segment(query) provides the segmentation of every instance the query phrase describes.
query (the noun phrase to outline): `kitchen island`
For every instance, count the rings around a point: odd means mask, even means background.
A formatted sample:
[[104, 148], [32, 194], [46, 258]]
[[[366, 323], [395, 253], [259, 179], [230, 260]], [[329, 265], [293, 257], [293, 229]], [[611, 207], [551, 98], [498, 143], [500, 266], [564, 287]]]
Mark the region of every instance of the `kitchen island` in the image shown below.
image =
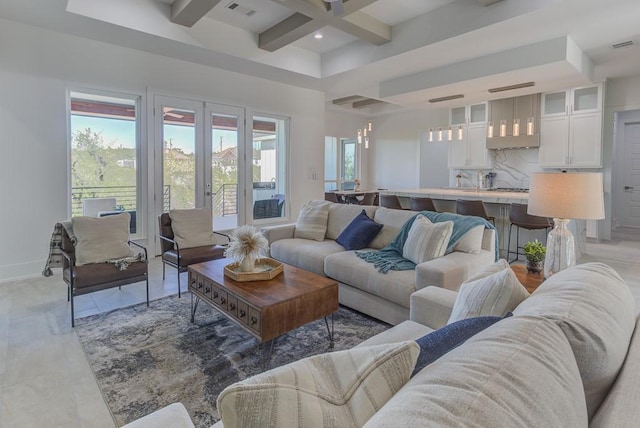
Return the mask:
[[[509, 228], [510, 227], [509, 212], [511, 203], [527, 204], [529, 196], [528, 191], [506, 191], [470, 188], [441, 188], [391, 189], [380, 191], [381, 194], [397, 195], [403, 207], [407, 209], [410, 205], [409, 197], [428, 197], [433, 199], [436, 209], [440, 212], [456, 212], [456, 200], [460, 199], [473, 200], [482, 200], [485, 204], [486, 211], [489, 216], [494, 216], [499, 240], [500, 256], [506, 259]], [[586, 248], [586, 222], [582, 220], [570, 220], [568, 227], [575, 237], [576, 247], [576, 259], [580, 259]], [[529, 240], [537, 239], [546, 243], [546, 236], [543, 230], [532, 230], [520, 229], [520, 246]], [[516, 247], [516, 232], [514, 227], [511, 245], [512, 252]], [[514, 258], [513, 254], [509, 257]]]

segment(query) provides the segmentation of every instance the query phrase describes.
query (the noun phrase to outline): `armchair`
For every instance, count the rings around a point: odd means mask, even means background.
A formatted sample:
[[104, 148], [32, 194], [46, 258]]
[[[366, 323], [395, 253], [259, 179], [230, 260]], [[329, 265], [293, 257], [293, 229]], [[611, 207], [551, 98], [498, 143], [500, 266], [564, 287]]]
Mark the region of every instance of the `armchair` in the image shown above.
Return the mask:
[[[147, 252], [146, 248], [132, 241], [127, 241], [127, 245], [136, 247], [144, 252], [144, 260], [128, 260], [126, 269], [121, 270], [117, 264], [104, 262], [88, 263], [83, 264], [77, 263], [76, 245], [65, 228], [62, 228], [62, 236], [61, 249], [63, 257], [63, 279], [67, 286], [67, 297], [71, 304], [71, 326], [75, 327], [74, 297], [114, 287], [145, 281], [146, 285], [146, 302], [149, 306], [149, 292], [148, 271]], [[129, 219], [125, 218], [123, 225], [128, 235], [128, 227]]]
[[[223, 258], [226, 246], [217, 244], [204, 245], [186, 248], [180, 245], [175, 238], [171, 217], [169, 213], [162, 213], [159, 217], [159, 235], [161, 250], [161, 256], [163, 265], [163, 281], [165, 278], [165, 269], [167, 265], [177, 269], [178, 297], [181, 297], [180, 278], [180, 273], [186, 272], [189, 265], [221, 258]], [[223, 237], [229, 242], [230, 240], [229, 236], [218, 232], [213, 231], [212, 233]], [[209, 213], [209, 225], [211, 217]]]

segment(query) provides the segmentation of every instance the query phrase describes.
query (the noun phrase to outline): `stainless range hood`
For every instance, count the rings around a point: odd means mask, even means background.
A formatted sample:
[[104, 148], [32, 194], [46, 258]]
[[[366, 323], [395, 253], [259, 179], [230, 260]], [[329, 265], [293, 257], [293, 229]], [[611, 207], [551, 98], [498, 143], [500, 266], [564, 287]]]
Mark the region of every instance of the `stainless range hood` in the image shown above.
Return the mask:
[[[540, 125], [540, 93], [518, 97], [489, 101], [489, 126], [493, 125], [493, 137], [487, 137], [486, 142], [487, 149], [499, 150], [504, 149], [511, 149], [532, 148], [539, 147], [540, 143], [539, 127]], [[513, 135], [513, 129], [514, 119], [519, 119], [520, 131], [519, 135]], [[527, 135], [527, 122], [529, 118], [533, 118], [533, 135]], [[506, 126], [506, 136], [500, 136], [500, 126], [503, 122]]]

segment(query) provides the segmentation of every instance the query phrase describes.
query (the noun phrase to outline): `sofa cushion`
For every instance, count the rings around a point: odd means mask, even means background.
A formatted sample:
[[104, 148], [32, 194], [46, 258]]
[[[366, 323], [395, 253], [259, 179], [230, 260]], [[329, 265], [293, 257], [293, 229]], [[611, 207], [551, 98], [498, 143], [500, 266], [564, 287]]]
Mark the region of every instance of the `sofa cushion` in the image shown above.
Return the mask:
[[318, 241], [322, 241], [325, 239], [325, 235], [327, 228], [327, 224], [329, 209], [331, 203], [326, 201], [310, 201], [304, 205], [301, 209], [297, 219], [294, 235], [295, 238], [303, 238]]
[[347, 250], [358, 250], [366, 247], [379, 232], [383, 226], [375, 222], [367, 216], [366, 211], [363, 209], [359, 215], [355, 217], [352, 221], [341, 233], [336, 240], [336, 242], [343, 246]]
[[560, 327], [568, 339], [576, 359], [584, 385], [584, 392], [590, 417], [594, 414], [611, 387], [624, 361], [635, 324], [635, 300], [629, 288], [613, 269], [603, 263], [589, 263], [571, 267], [555, 274], [543, 282], [539, 288], [513, 311], [514, 315], [540, 317], [552, 320]]
[[75, 249], [76, 265], [81, 266], [87, 264], [105, 262], [111, 260], [124, 258], [132, 255], [132, 251], [128, 244], [129, 234], [129, 228], [130, 216], [128, 212], [116, 215], [103, 217], [86, 217], [84, 216], [72, 218], [72, 223], [73, 229], [76, 239]]
[[169, 215], [171, 219], [171, 225], [174, 235], [174, 239], [177, 243], [180, 249], [192, 248], [203, 246], [212, 246], [216, 244], [216, 239], [213, 232], [212, 213], [210, 209], [204, 208], [197, 208], [199, 209], [170, 210]]
[[383, 207], [379, 207], [375, 212], [373, 219], [378, 223], [383, 225], [383, 228], [370, 244], [370, 247], [376, 249], [382, 249], [392, 241], [398, 234], [402, 227], [408, 220], [416, 215], [416, 212], [405, 210], [390, 209]]
[[336, 239], [352, 221], [356, 217], [361, 213], [363, 209], [364, 209], [368, 217], [373, 219], [376, 208], [375, 206], [363, 206], [351, 204], [337, 204], [335, 203], [330, 205], [327, 224], [326, 237], [328, 239]]
[[419, 214], [412, 224], [402, 250], [402, 256], [407, 259], [417, 264], [437, 258], [441, 257], [445, 254], [453, 228], [453, 222], [447, 221], [434, 224], [425, 217]]
[[549, 320], [517, 317], [510, 317], [491, 326], [425, 368], [415, 376], [368, 421], [365, 427], [490, 427], [587, 427], [588, 421], [580, 375], [568, 341], [558, 326]]
[[[412, 376], [448, 352], [462, 344], [471, 337], [504, 318], [494, 316], [480, 316], [482, 317], [469, 318], [454, 322], [440, 328], [415, 340], [420, 347], [420, 352]], [[510, 312], [507, 316], [511, 316]]]
[[457, 243], [453, 246], [453, 251], [459, 251], [473, 254], [477, 254], [481, 251], [482, 247], [482, 243], [485, 227], [481, 225], [479, 225], [472, 228], [463, 235]]
[[418, 353], [418, 346], [413, 342], [358, 348], [313, 356], [271, 370], [227, 387], [218, 397], [217, 404], [225, 428], [302, 427], [331, 426], [336, 427], [360, 427], [394, 395], [407, 381], [415, 363]]
[[[487, 271], [494, 272], [484, 276], [482, 272], [477, 275], [478, 279], [465, 282], [461, 285], [451, 314], [448, 323], [479, 316], [503, 316], [508, 312], [512, 311], [524, 300], [530, 295], [517, 278], [505, 260], [501, 260], [490, 266]], [[496, 266], [503, 268], [494, 273]]]
[[342, 283], [367, 292], [384, 299], [388, 300], [406, 308], [409, 308], [411, 294], [416, 291], [415, 284], [415, 270], [390, 271], [386, 274], [380, 274], [374, 265], [363, 260], [356, 256], [354, 250], [326, 256], [324, 263], [324, 271], [326, 275]]
[[324, 269], [325, 257], [335, 253], [344, 253], [344, 248], [333, 240], [327, 240], [319, 242], [306, 239], [292, 238], [290, 239], [282, 239], [271, 243], [270, 250], [271, 257], [283, 262], [323, 276], [325, 275]]
[[414, 341], [419, 338], [434, 331], [435, 330], [421, 323], [409, 320], [405, 320], [399, 324], [392, 327], [387, 330], [372, 337], [357, 345], [359, 347], [401, 342], [412, 340]]

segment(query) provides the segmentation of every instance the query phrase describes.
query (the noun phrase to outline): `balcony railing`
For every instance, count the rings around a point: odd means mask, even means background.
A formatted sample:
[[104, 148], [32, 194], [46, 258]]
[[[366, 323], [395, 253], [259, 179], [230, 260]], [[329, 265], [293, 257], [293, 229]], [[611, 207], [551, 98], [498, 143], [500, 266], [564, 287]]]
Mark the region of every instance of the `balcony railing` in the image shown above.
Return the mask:
[[237, 204], [237, 184], [222, 184], [216, 191], [212, 193], [212, 210], [214, 217], [218, 217], [231, 215], [235, 215], [238, 213]]
[[[136, 186], [95, 186], [91, 187], [72, 187], [72, 217], [83, 215], [82, 200], [90, 198], [115, 198], [117, 207], [126, 211], [136, 211], [137, 203]], [[170, 185], [165, 185], [163, 188], [163, 211], [168, 211], [170, 207], [171, 196]]]

